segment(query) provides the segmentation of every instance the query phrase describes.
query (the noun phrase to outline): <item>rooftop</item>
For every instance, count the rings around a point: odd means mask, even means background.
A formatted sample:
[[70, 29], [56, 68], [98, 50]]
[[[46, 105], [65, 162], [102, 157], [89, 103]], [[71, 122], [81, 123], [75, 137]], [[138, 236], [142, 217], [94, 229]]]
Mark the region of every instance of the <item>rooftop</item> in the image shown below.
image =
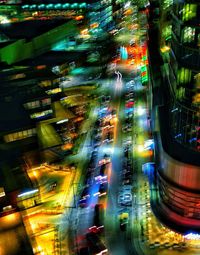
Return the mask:
[[1, 121], [0, 128], [0, 132], [8, 132], [12, 130], [16, 130], [27, 127], [32, 125], [32, 122], [29, 116], [27, 111], [26, 111], [21, 103], [21, 99], [19, 95], [15, 94], [11, 96], [5, 97], [5, 99], [0, 101], [0, 111]]
[[27, 59], [22, 61], [17, 64], [22, 65], [31, 66], [44, 65], [53, 66], [60, 65], [65, 63], [69, 63], [73, 61], [79, 60], [80, 58], [85, 56], [85, 51], [76, 52], [70, 51], [70, 55], [68, 51], [50, 51], [48, 52], [43, 54], [33, 59]]
[[13, 39], [25, 39], [29, 40], [44, 33], [49, 31], [50, 30], [67, 22], [66, 19], [53, 19], [51, 20], [31, 20], [20, 22], [5, 24], [0, 24], [0, 33], [1, 33], [5, 34], [8, 38]]

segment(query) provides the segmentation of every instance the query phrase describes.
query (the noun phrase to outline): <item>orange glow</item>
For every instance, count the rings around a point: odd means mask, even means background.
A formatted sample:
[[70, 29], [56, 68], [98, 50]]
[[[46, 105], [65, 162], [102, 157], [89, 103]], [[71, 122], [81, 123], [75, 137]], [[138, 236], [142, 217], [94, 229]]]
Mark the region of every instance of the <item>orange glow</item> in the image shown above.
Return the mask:
[[75, 124], [77, 122], [83, 121], [85, 119], [83, 117], [79, 117], [75, 119], [74, 120]]
[[153, 156], [153, 151], [151, 150], [147, 150], [149, 151], [143, 151], [142, 154], [143, 157], [149, 157]]
[[36, 66], [36, 68], [37, 70], [41, 70], [46, 68], [46, 65], [38, 65], [40, 66]]
[[15, 213], [10, 213], [12, 214], [9, 214], [5, 216], [4, 216], [3, 220], [6, 222], [14, 223], [15, 222], [19, 221], [19, 215]]
[[117, 58], [111, 62], [115, 63], [113, 64], [116, 64], [120, 62], [120, 58]]
[[131, 9], [128, 9], [123, 13], [127, 16], [132, 14], [132, 10]]
[[76, 16], [75, 19], [76, 20], [78, 21], [84, 19], [84, 16], [82, 15], [78, 16]]
[[88, 35], [88, 29], [85, 29], [81, 31], [81, 34], [84, 35]]
[[70, 135], [69, 135], [72, 139], [78, 137], [78, 134], [76, 133], [70, 133]]
[[111, 176], [111, 172], [112, 164], [110, 163], [108, 168], [107, 175], [108, 179], [107, 177], [108, 183], [110, 183]]
[[99, 24], [98, 23], [94, 23], [90, 25], [91, 28], [95, 28], [99, 27]]
[[69, 143], [65, 144], [61, 147], [63, 151], [64, 150], [68, 150], [72, 148], [73, 146], [73, 144], [72, 143]]

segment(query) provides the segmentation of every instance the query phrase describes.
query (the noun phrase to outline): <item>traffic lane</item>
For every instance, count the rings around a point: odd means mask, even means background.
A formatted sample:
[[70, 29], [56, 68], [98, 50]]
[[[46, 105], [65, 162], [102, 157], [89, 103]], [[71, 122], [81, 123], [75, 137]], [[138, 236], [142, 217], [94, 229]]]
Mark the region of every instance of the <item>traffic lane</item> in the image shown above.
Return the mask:
[[[137, 217], [138, 217], [138, 213], [136, 209], [134, 203], [133, 205], [133, 209], [131, 217], [131, 230], [133, 234], [132, 245], [133, 245], [134, 253], [135, 254], [144, 254], [140, 246], [140, 236], [137, 235], [137, 234], [140, 230], [140, 226]], [[134, 126], [131, 133], [132, 137], [132, 140], [134, 140], [134, 135], [136, 131], [136, 127], [134, 124]], [[133, 184], [136, 188], [138, 184], [137, 182], [137, 179], [135, 179]], [[129, 135], [130, 134], [124, 133], [124, 138], [127, 138]], [[136, 86], [132, 87], [131, 91], [134, 91], [134, 95], [135, 93], [135, 87]], [[135, 122], [133, 118], [132, 121], [132, 127], [134, 122], [135, 125]], [[135, 175], [135, 165], [133, 169]], [[134, 102], [135, 100], [135, 94], [134, 96]], [[135, 203], [135, 201], [133, 198], [133, 202]], [[134, 107], [134, 112], [135, 110], [135, 105]], [[124, 103], [125, 105], [125, 101], [124, 99]], [[128, 81], [127, 82], [128, 84]], [[134, 114], [135, 116], [135, 113]]]
[[113, 165], [111, 178], [109, 191], [108, 196], [108, 201], [106, 213], [106, 218], [105, 222], [106, 230], [105, 229], [106, 237], [110, 254], [117, 255], [126, 255], [131, 254], [130, 251], [130, 245], [127, 245], [126, 232], [121, 232], [120, 227], [119, 219], [118, 217], [122, 209], [117, 203], [119, 183], [119, 177], [122, 165], [121, 158], [120, 160], [121, 153], [120, 148], [115, 148], [115, 152], [113, 154], [112, 163]]
[[[135, 211], [134, 216], [135, 233], [138, 237], [133, 239], [133, 241], [136, 248], [137, 246], [139, 251], [139, 248], [143, 254], [142, 249], [144, 249], [144, 245], [141, 245], [142, 239], [141, 232], [141, 228], [140, 223], [144, 216], [145, 218], [143, 205], [140, 205], [143, 200], [143, 194], [141, 194], [141, 189], [143, 185], [143, 181], [144, 177], [141, 172], [142, 168], [142, 164], [147, 163], [145, 162], [149, 161], [148, 157], [148, 153], [144, 154], [144, 143], [146, 139], [147, 141], [147, 129], [148, 131], [147, 122], [147, 118], [145, 104], [145, 98], [141, 97], [141, 93], [139, 93], [139, 90], [136, 90], [136, 94], [135, 92], [137, 102], [135, 106], [135, 119], [134, 138], [136, 146], [135, 147], [135, 154], [136, 160], [134, 166], [135, 164], [135, 169], [137, 174], [136, 181], [134, 185], [134, 186], [136, 190], [136, 198], [134, 208]], [[152, 252], [146, 249], [144, 253], [148, 252], [148, 254], [153, 254]], [[142, 148], [142, 151], [137, 149]], [[150, 208], [150, 204], [149, 202], [149, 206]]]
[[[90, 230], [88, 229], [94, 225], [95, 225], [94, 218], [94, 211], [93, 209], [96, 204], [100, 202], [101, 204], [102, 200], [101, 198], [99, 201], [98, 194], [98, 193], [100, 185], [95, 177], [99, 176], [100, 172], [100, 168], [99, 163], [101, 159], [102, 161], [103, 156], [102, 154], [105, 148], [101, 148], [106, 146], [102, 145], [98, 149], [97, 158], [95, 155], [94, 161], [95, 159], [94, 165], [95, 169], [94, 172], [90, 178], [92, 178], [92, 184], [88, 187], [89, 195], [88, 193], [89, 198], [87, 199], [87, 203], [88, 203], [86, 208], [80, 209], [78, 211], [78, 218], [80, 219], [84, 219], [84, 221], [83, 222], [79, 220], [78, 229], [78, 240], [81, 240], [82, 244], [85, 238], [85, 234]], [[104, 135], [102, 131], [101, 134], [102, 134], [101, 141]], [[107, 169], [104, 173], [106, 174], [107, 173]], [[106, 168], [107, 168], [108, 163], [107, 165], [106, 163]]]
[[[119, 179], [120, 174], [122, 167], [121, 135], [121, 125], [118, 124], [118, 131], [116, 135], [117, 140], [116, 138], [114, 145], [114, 151], [112, 159], [113, 168], [112, 166], [112, 173], [109, 192], [107, 214], [109, 217], [107, 220], [109, 225], [110, 232], [108, 233], [106, 234], [111, 254], [131, 254], [130, 249], [131, 251], [131, 243], [128, 244], [127, 235], [127, 233], [120, 230], [119, 214], [122, 212], [123, 208], [117, 204], [118, 197]], [[124, 106], [124, 101], [121, 101], [121, 96], [122, 95], [118, 94], [116, 99], [118, 99], [118, 105], [116, 104], [118, 116], [120, 116]], [[111, 218], [110, 216], [111, 214], [112, 216]], [[112, 235], [110, 236], [111, 232]]]

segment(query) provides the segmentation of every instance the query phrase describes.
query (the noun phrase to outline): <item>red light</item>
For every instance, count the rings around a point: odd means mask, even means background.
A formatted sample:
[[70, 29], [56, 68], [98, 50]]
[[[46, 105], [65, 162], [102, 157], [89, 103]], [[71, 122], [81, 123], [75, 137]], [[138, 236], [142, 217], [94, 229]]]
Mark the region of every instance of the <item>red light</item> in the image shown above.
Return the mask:
[[41, 70], [46, 68], [46, 65], [38, 65], [40, 66], [36, 66], [36, 68], [37, 70]]
[[147, 75], [147, 72], [145, 71], [141, 73], [142, 78], [143, 77]]

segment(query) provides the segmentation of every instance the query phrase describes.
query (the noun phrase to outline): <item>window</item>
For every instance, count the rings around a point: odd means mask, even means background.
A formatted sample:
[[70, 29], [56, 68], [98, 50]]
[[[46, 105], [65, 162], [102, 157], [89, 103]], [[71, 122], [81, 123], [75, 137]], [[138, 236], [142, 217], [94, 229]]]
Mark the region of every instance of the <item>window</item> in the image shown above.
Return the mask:
[[42, 99], [42, 106], [46, 106], [51, 104], [51, 99], [49, 98], [44, 98], [46, 99]]
[[197, 13], [197, 5], [195, 4], [185, 4], [182, 11], [182, 20], [185, 21], [191, 20], [192, 18], [196, 17]]
[[35, 135], [36, 133], [36, 129], [34, 128], [32, 129], [30, 129], [17, 132], [5, 135], [4, 138], [4, 140], [6, 143], [15, 141], [24, 139]]
[[195, 37], [195, 28], [189, 27], [185, 27], [183, 31], [183, 42], [186, 43], [190, 43], [194, 41]]
[[171, 6], [172, 6], [173, 2], [173, 0], [164, 0], [163, 7], [163, 9], [165, 9]]
[[177, 81], [178, 85], [181, 85], [189, 83], [191, 80], [191, 70], [185, 68], [181, 68], [178, 70]]
[[41, 112], [37, 112], [30, 115], [30, 118], [33, 119], [38, 119], [47, 117], [53, 113], [52, 109], [48, 110], [46, 110]]

